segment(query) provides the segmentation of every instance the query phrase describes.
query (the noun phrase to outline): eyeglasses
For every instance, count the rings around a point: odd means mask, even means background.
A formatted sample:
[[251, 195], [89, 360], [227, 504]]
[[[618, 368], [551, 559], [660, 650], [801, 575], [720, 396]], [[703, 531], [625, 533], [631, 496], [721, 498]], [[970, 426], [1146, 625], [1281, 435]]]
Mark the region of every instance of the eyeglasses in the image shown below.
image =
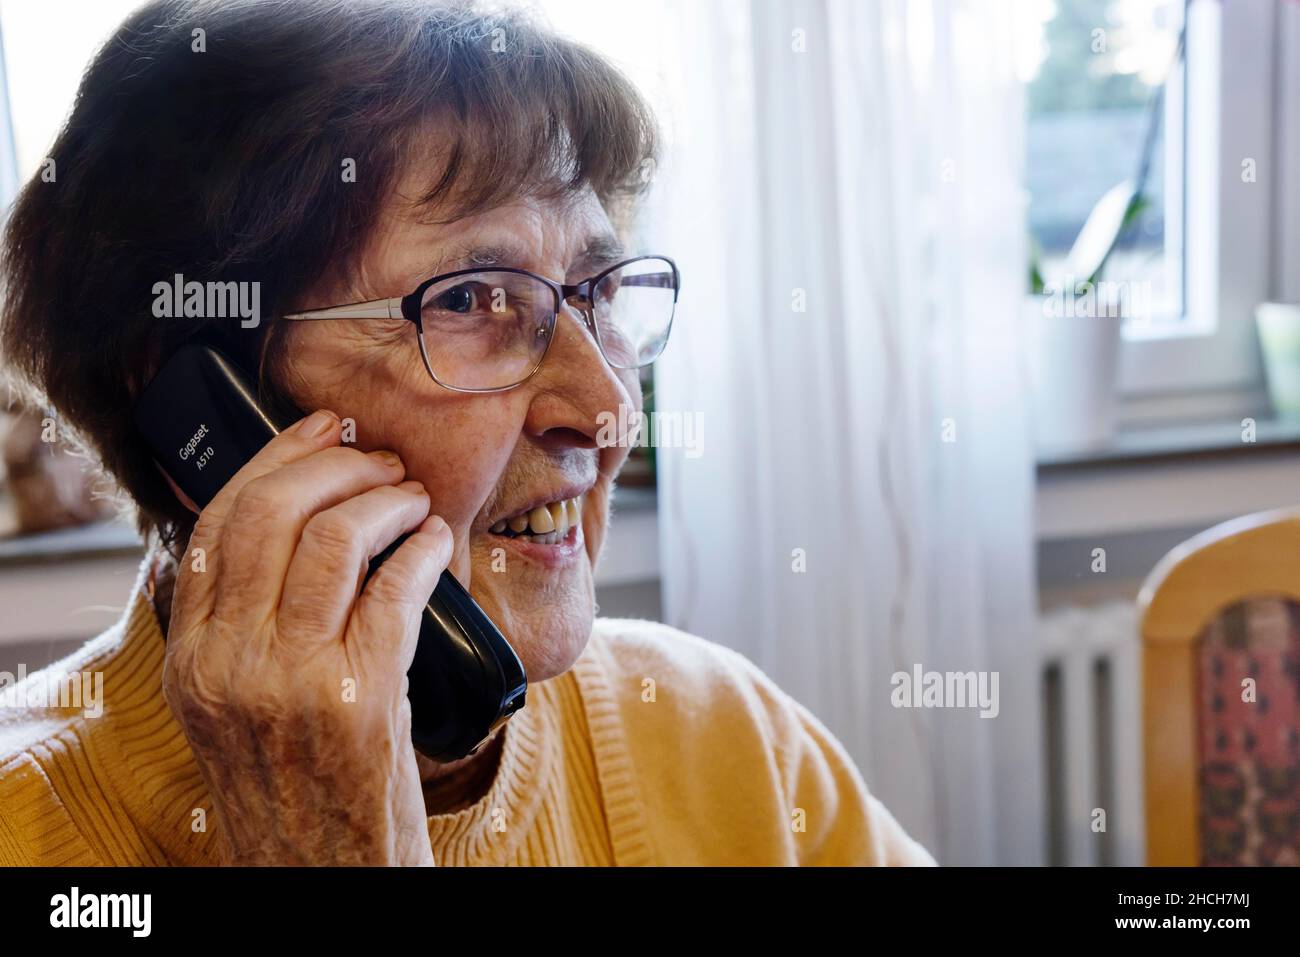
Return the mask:
[[287, 314], [286, 320], [407, 320], [416, 326], [422, 360], [430, 376], [441, 386], [457, 392], [501, 392], [521, 384], [537, 372], [553, 339], [562, 305], [570, 304], [590, 331], [605, 360], [616, 370], [639, 369], [652, 363], [662, 354], [671, 329], [679, 288], [679, 272], [673, 260], [663, 256], [639, 256], [617, 264], [582, 282], [567, 285], [515, 268], [460, 269], [425, 280], [409, 295]]

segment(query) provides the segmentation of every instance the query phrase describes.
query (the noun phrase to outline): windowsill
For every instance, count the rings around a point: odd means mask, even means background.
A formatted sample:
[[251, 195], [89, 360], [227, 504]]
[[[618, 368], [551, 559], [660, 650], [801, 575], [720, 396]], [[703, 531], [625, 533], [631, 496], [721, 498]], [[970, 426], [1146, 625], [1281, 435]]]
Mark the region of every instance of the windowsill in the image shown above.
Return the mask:
[[143, 544], [134, 527], [124, 522], [116, 521], [105, 521], [87, 525], [28, 535], [14, 536], [0, 540], [0, 567], [79, 560], [89, 560], [142, 554]]
[[1229, 518], [1296, 504], [1300, 499], [1300, 421], [1262, 418], [1257, 421], [1255, 443], [1243, 442], [1241, 421], [1222, 418], [1200, 422], [1121, 429], [1112, 441], [1097, 449], [1039, 458], [1035, 498], [1036, 532], [1038, 542], [1096, 541], [1118, 535], [1200, 531]]
[[1092, 448], [1072, 451], [1046, 450], [1037, 455], [1037, 467], [1040, 475], [1088, 468], [1147, 463], [1158, 463], [1230, 456], [1249, 455], [1260, 450], [1300, 449], [1300, 418], [1261, 418], [1256, 421], [1254, 442], [1244, 441], [1241, 420], [1221, 420], [1121, 428], [1108, 443]]

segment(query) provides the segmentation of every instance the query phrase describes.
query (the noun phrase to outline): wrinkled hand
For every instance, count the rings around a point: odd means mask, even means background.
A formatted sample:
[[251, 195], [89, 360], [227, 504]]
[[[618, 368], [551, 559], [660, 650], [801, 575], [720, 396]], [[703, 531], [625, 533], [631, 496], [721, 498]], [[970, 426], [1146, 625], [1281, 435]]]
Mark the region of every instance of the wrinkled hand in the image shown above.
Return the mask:
[[[333, 413], [317, 412], [278, 435], [224, 487], [199, 516], [175, 585], [163, 677], [164, 697], [188, 739], [213, 801], [229, 864], [433, 864], [423, 798], [411, 736], [406, 674], [414, 655], [421, 613], [452, 553], [452, 535], [441, 518], [429, 514], [430, 500], [420, 482], [404, 481], [405, 469], [395, 454], [340, 447], [341, 425]], [[362, 587], [369, 561], [401, 534], [413, 533]], [[202, 549], [204, 570], [196, 570], [195, 549]]]

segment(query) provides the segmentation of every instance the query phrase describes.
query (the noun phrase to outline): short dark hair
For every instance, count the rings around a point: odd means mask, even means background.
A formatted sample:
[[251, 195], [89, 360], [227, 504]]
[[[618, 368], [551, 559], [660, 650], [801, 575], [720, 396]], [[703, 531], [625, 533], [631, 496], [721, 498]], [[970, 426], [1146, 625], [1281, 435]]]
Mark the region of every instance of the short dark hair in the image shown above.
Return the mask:
[[[192, 521], [161, 478], [132, 422], [132, 400], [164, 358], [208, 321], [160, 321], [152, 315], [153, 286], [181, 272], [187, 281], [258, 281], [263, 315], [283, 313], [328, 272], [354, 266], [398, 177], [416, 157], [430, 162], [429, 187], [420, 202], [447, 222], [525, 194], [563, 195], [589, 185], [617, 221], [644, 189], [657, 152], [653, 113], [626, 78], [596, 52], [553, 33], [520, 10], [487, 11], [473, 4], [392, 0], [154, 0], [131, 15], [100, 50], [84, 75], [73, 109], [46, 162], [54, 181], [38, 174], [21, 190], [6, 228], [3, 250], [4, 305], [0, 338], [6, 361], [41, 403], [48, 403], [135, 503], [141, 532], [157, 531], [171, 547]], [[259, 372], [273, 369], [275, 335], [258, 340]], [[344, 160], [355, 162], [355, 182], [344, 182]]]

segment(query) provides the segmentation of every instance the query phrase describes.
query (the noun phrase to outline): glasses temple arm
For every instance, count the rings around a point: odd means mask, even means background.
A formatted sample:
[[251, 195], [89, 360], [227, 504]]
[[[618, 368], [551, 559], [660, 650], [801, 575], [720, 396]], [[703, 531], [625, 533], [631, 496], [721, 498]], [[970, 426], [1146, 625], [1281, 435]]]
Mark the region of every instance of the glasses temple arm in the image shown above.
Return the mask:
[[404, 318], [401, 309], [401, 298], [391, 298], [285, 314], [282, 319], [300, 321], [338, 319], [397, 319]]

